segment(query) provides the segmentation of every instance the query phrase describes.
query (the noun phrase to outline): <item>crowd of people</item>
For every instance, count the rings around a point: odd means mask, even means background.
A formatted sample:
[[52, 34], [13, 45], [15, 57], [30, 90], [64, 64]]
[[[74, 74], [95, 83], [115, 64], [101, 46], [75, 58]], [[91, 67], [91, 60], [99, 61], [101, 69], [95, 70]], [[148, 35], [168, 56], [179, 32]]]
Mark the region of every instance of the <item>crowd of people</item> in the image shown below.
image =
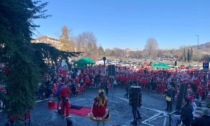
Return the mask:
[[[51, 93], [56, 97], [56, 91], [60, 84], [67, 83], [67, 82], [71, 83], [70, 86], [73, 95], [84, 92], [85, 88], [90, 87], [100, 87], [104, 89], [108, 96], [108, 90], [111, 86], [111, 82], [125, 87], [127, 92], [129, 87], [133, 83], [140, 85], [143, 89], [148, 90], [153, 90], [163, 94], [166, 93], [166, 89], [171, 85], [171, 89], [173, 89], [171, 95], [173, 101], [179, 93], [180, 85], [183, 84], [188, 84], [188, 94], [193, 95], [198, 101], [206, 98], [207, 94], [210, 89], [210, 77], [209, 79], [210, 73], [208, 72], [204, 72], [201, 70], [195, 70], [191, 69], [183, 72], [179, 69], [178, 70], [164, 69], [151, 69], [150, 65], [145, 64], [143, 66], [139, 66], [137, 70], [132, 67], [116, 67], [115, 72], [116, 72], [115, 76], [111, 76], [107, 75], [104, 66], [100, 65], [80, 69], [74, 68], [68, 69], [68, 67], [63, 67], [60, 65], [55, 66], [50, 66], [48, 71], [45, 76], [46, 80], [44, 84], [42, 84], [39, 92], [44, 92], [48, 97]], [[40, 93], [38, 94], [44, 94]]]
[[[196, 98], [196, 103], [198, 106], [201, 105], [201, 100], [206, 98], [208, 93], [210, 90], [210, 72], [204, 72], [201, 70], [190, 69], [183, 72], [181, 69], [164, 69], [158, 68], [152, 70], [149, 64], [145, 63], [144, 65], [136, 67], [123, 67], [115, 66], [115, 76], [109, 76], [107, 73], [107, 67], [100, 65], [93, 66], [80, 69], [72, 67], [62, 66], [61, 64], [55, 65], [51, 65], [45, 75], [45, 82], [41, 83], [39, 89], [37, 92], [37, 97], [42, 98], [49, 97], [52, 93], [54, 97], [58, 97], [58, 101], [62, 101], [63, 105], [62, 110], [62, 115], [68, 117], [69, 115], [68, 111], [63, 108], [69, 108], [70, 104], [69, 103], [68, 95], [76, 95], [84, 92], [86, 88], [90, 87], [104, 89], [106, 94], [109, 95], [109, 89], [111, 86], [111, 84], [116, 84], [126, 88], [126, 92], [125, 96], [129, 98], [129, 87], [133, 84], [141, 86], [143, 90], [155, 91], [161, 94], [166, 94], [167, 111], [171, 111], [173, 101], [176, 101], [177, 96], [179, 95], [180, 87], [183, 84], [187, 84], [187, 93], [186, 97], [191, 97], [190, 101], [185, 99], [186, 103], [192, 102], [192, 96], [195, 101]], [[65, 91], [61, 91], [66, 87]]]
[[[162, 94], [165, 94], [165, 99], [167, 104], [166, 111], [172, 111], [172, 103], [177, 100], [181, 90], [180, 91], [181, 86], [185, 85], [186, 90], [186, 94], [184, 94], [184, 101], [180, 109], [177, 109], [176, 115], [173, 116], [172, 126], [176, 126], [178, 121], [181, 121], [185, 126], [189, 126], [191, 125], [196, 126], [199, 124], [197, 120], [199, 120], [199, 115], [196, 115], [195, 112], [197, 106], [201, 106], [201, 100], [202, 100], [206, 99], [208, 92], [209, 94], [210, 88], [210, 80], [209, 76], [210, 74], [207, 70], [207, 72], [203, 72], [203, 70], [199, 70], [191, 69], [183, 71], [180, 69], [173, 69], [175, 70], [167, 69], [152, 69], [148, 66], [145, 63], [144, 67], [139, 68], [137, 71], [133, 71], [132, 68], [126, 69], [120, 69], [122, 68], [117, 69], [118, 73], [116, 77], [119, 82], [126, 85], [126, 92], [125, 96], [128, 97], [128, 93], [130, 85], [134, 83], [143, 87], [143, 89], [150, 90], [154, 90]], [[208, 120], [209, 118], [210, 120], [209, 114], [203, 114], [205, 115], [201, 117], [203, 122], [202, 124], [206, 126], [210, 124]], [[206, 109], [204, 110], [206, 113], [210, 110]]]
[[201, 105], [201, 99], [205, 99], [210, 89], [210, 83], [209, 72], [203, 72], [202, 70], [198, 70], [190, 69], [185, 71], [181, 71], [181, 69], [161, 69], [155, 68], [157, 69], [153, 69], [147, 64], [145, 64], [136, 68], [132, 67], [121, 67], [115, 66], [115, 72], [116, 72], [115, 76], [110, 76], [106, 73], [106, 69], [108, 69], [103, 67], [105, 66], [100, 65], [83, 68], [79, 71], [77, 68], [67, 69], [67, 67], [62, 67], [61, 65], [55, 66], [50, 66], [48, 73], [45, 74], [46, 79], [46, 83], [54, 96], [58, 96], [58, 91], [62, 84], [63, 85], [68, 84], [71, 91], [70, 94], [72, 95], [76, 95], [79, 93], [83, 93], [87, 87], [100, 88], [104, 89], [108, 96], [108, 91], [111, 85], [111, 83], [115, 83], [122, 86], [126, 88], [126, 96], [128, 97], [129, 88], [131, 84], [139, 85], [145, 90], [152, 90], [162, 94], [166, 94], [167, 111], [172, 111], [172, 104], [176, 99], [179, 94], [181, 84], [187, 84], [187, 92], [186, 97], [193, 97], [193, 99], [196, 99], [196, 105]]

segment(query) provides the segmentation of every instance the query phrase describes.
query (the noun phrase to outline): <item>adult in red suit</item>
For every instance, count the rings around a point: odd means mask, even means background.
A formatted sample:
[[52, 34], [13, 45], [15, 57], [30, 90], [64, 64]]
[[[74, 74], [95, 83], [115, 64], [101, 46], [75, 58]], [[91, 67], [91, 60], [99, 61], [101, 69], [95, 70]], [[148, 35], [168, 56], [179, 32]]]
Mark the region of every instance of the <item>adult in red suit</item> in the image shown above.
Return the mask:
[[71, 93], [71, 90], [69, 89], [70, 83], [71, 82], [68, 83], [61, 88], [59, 93], [62, 100], [62, 104], [61, 109], [62, 116], [66, 116], [68, 118], [70, 113], [69, 112], [70, 105], [70, 101], [68, 97]]

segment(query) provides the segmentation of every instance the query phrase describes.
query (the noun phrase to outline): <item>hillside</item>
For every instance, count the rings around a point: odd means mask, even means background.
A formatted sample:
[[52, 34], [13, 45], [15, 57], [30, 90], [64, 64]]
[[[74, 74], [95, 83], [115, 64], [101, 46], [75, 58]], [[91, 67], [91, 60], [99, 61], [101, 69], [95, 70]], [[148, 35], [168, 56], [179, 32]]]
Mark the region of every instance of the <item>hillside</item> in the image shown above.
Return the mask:
[[210, 42], [208, 42], [203, 44], [191, 46], [193, 49], [198, 49], [204, 52], [206, 52], [210, 53]]

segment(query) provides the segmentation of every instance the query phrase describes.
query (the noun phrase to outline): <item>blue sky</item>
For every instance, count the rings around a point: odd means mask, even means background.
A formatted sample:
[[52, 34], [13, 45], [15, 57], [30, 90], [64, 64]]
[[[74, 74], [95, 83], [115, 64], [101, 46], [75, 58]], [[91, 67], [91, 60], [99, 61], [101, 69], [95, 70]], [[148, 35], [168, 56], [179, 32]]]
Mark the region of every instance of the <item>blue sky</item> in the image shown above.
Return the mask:
[[49, 18], [35, 21], [41, 27], [34, 31], [35, 36], [47, 35], [55, 37], [59, 37], [61, 32], [61, 28], [65, 25], [72, 30], [72, 35], [75, 36], [84, 32], [91, 32], [95, 35], [98, 44], [105, 48], [112, 48], [117, 47], [123, 49], [128, 48], [133, 50], [140, 49], [144, 49], [146, 43], [149, 38], [155, 38], [157, 41], [160, 49], [177, 49], [182, 46], [194, 45], [198, 44], [196, 35], [199, 35], [199, 44], [210, 42], [210, 0], [42, 0], [49, 2], [47, 8], [47, 13], [53, 16]]

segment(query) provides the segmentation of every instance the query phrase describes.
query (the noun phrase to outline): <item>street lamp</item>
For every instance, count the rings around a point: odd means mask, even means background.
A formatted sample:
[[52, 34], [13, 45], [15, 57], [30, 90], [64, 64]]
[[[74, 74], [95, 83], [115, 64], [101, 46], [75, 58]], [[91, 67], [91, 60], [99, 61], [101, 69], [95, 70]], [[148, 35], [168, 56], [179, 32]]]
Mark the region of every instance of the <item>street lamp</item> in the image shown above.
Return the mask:
[[101, 58], [103, 59], [104, 63], [104, 68], [105, 66], [106, 57]]
[[198, 48], [199, 50], [199, 35], [195, 35], [197, 36]]
[[[199, 51], [199, 35], [195, 35], [197, 36], [198, 48]], [[198, 61], [198, 56], [197, 59]]]
[[104, 62], [104, 73], [106, 76], [106, 67], [105, 60], [106, 62], [106, 57], [103, 57], [102, 59]]

